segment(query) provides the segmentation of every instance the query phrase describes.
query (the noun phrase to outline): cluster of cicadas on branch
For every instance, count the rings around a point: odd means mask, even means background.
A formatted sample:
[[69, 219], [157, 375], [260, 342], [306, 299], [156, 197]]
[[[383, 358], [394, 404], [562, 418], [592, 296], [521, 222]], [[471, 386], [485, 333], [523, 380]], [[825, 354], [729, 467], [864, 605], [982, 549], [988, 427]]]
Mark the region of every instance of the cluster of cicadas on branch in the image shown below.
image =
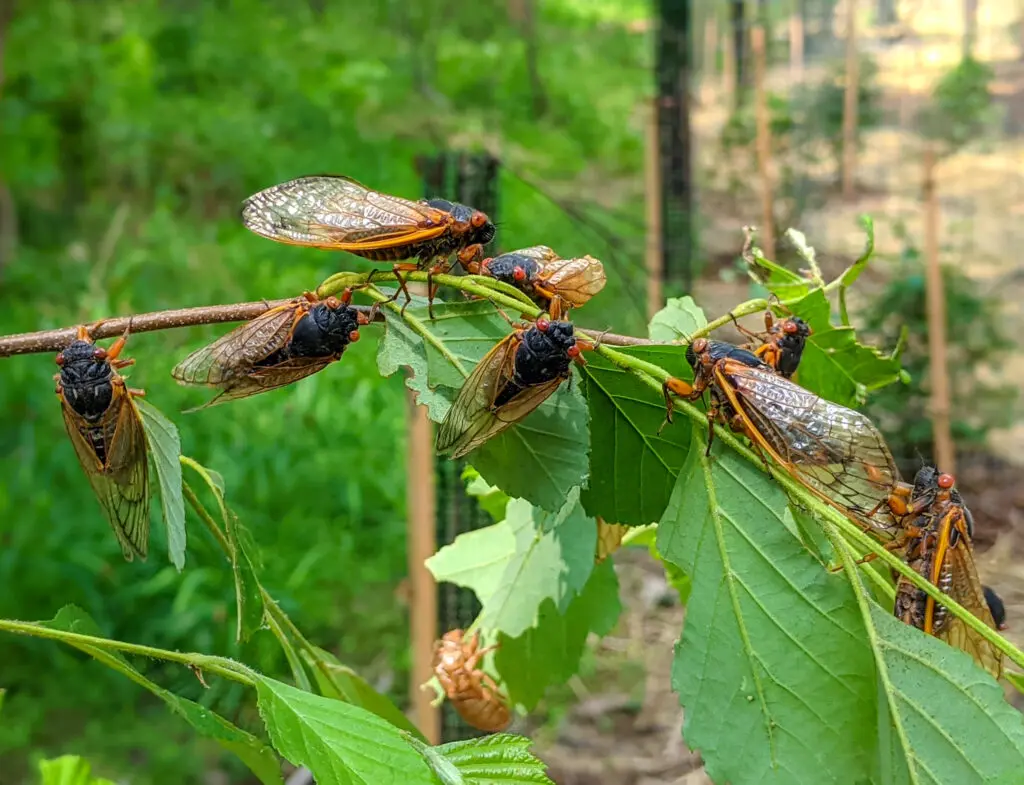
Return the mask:
[[[692, 383], [672, 377], [663, 385], [669, 422], [671, 418], [673, 396], [694, 402], [708, 393], [709, 453], [716, 421], [745, 436], [768, 465], [769, 459], [819, 499], [839, 511], [899, 556], [915, 571], [995, 630], [1005, 628], [1005, 608], [996, 594], [980, 582], [973, 558], [973, 519], [951, 476], [929, 465], [919, 469], [912, 485], [904, 481], [880, 432], [865, 415], [824, 399], [791, 381], [811, 329], [800, 319], [792, 316], [775, 325], [768, 314], [766, 332], [750, 335], [760, 343], [744, 347], [699, 337], [688, 345], [686, 356], [695, 376]], [[903, 621], [969, 653], [983, 667], [998, 678], [1002, 672], [1002, 653], [991, 643], [902, 575], [897, 575], [894, 614]]]
[[[605, 286], [603, 264], [589, 256], [564, 260], [544, 245], [486, 258], [483, 248], [495, 238], [495, 226], [486, 214], [471, 207], [441, 199], [413, 201], [374, 191], [342, 176], [310, 176], [265, 189], [244, 201], [241, 220], [254, 233], [278, 242], [348, 252], [376, 261], [390, 261], [398, 286], [393, 298], [411, 299], [403, 275], [414, 270], [427, 271], [429, 314], [436, 289], [430, 278], [460, 264], [470, 273], [514, 286], [548, 314], [529, 324], [520, 324], [486, 354], [467, 379], [437, 433], [436, 450], [454, 457], [463, 456], [534, 410], [571, 376], [570, 368], [593, 343], [577, 337], [567, 312], [586, 303]], [[693, 340], [685, 353], [695, 375], [692, 384], [673, 377], [665, 383], [666, 423], [671, 422], [674, 396], [693, 401], [710, 392], [708, 416], [747, 436], [766, 462], [771, 459], [817, 497], [836, 508], [900, 555], [919, 573], [993, 627], [1002, 622], [1001, 602], [979, 582], [972, 556], [973, 520], [950, 476], [926, 466], [911, 485], [903, 482], [881, 434], [864, 415], [824, 400], [792, 381], [811, 329], [793, 314], [776, 322], [769, 311], [764, 332], [745, 332], [750, 341], [743, 347], [704, 338]], [[143, 393], [127, 387], [118, 371], [133, 361], [119, 359], [127, 334], [106, 350], [96, 347], [83, 327], [76, 340], [58, 355], [57, 392], [76, 453], [128, 559], [147, 554], [149, 502], [146, 437], [133, 398]], [[365, 282], [325, 299], [309, 293], [269, 310], [185, 358], [172, 372], [179, 383], [217, 388], [219, 394], [205, 406], [236, 400], [296, 382], [336, 362], [373, 317], [351, 307], [353, 292], [370, 285], [372, 273]], [[503, 728], [511, 718], [506, 699], [478, 665], [484, 653], [477, 634], [467, 639], [458, 630], [447, 633], [437, 647], [434, 670], [450, 701], [468, 722], [488, 731]], [[900, 619], [967, 651], [992, 674], [1001, 674], [1002, 656], [992, 645], [907, 580], [898, 581], [894, 611]]]

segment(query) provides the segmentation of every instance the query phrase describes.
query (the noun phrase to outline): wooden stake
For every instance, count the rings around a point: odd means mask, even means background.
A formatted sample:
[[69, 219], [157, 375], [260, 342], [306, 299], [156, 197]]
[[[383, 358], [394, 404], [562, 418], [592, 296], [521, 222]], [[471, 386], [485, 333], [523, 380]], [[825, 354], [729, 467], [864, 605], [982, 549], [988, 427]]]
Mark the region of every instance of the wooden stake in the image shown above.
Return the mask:
[[859, 79], [859, 56], [856, 43], [856, 0], [847, 0], [846, 49], [846, 77], [843, 118], [842, 171], [842, 195], [845, 200], [852, 201], [856, 195], [857, 140]]
[[736, 58], [735, 43], [731, 27], [727, 25], [724, 34], [723, 49], [722, 94], [726, 101], [726, 105], [731, 108], [735, 108], [737, 104], [736, 81]]
[[416, 405], [413, 393], [407, 390], [409, 417], [407, 465], [407, 559], [410, 591], [409, 616], [411, 654], [410, 703], [414, 712], [414, 721], [431, 745], [441, 743], [440, 714], [438, 708], [431, 705], [432, 693], [419, 688], [431, 678], [434, 642], [439, 638], [437, 627], [438, 609], [437, 588], [432, 576], [423, 562], [435, 553], [436, 504], [434, 474], [433, 429], [425, 407]]
[[934, 146], [930, 143], [925, 150], [923, 161], [923, 197], [925, 213], [924, 220], [924, 240], [926, 284], [926, 298], [930, 362], [929, 377], [931, 392], [931, 411], [933, 431], [934, 464], [943, 472], [955, 473], [955, 450], [951, 433], [951, 397], [947, 364], [946, 309], [944, 286], [939, 258], [939, 207], [935, 174], [937, 158]]
[[756, 133], [756, 154], [761, 190], [762, 213], [760, 239], [765, 256], [771, 260], [776, 260], [774, 230], [773, 185], [771, 174], [771, 142], [770, 119], [765, 85], [766, 65], [765, 30], [759, 23], [751, 31], [751, 42], [754, 70], [754, 90]]
[[660, 133], [656, 98], [651, 104], [647, 130], [647, 142], [645, 148], [645, 187], [647, 236], [646, 240], [647, 302], [648, 320], [663, 307], [662, 281], [663, 277], [662, 228], [662, 209], [660, 167]]
[[703, 50], [703, 64], [701, 77], [702, 93], [702, 100], [707, 103], [714, 101], [714, 83], [713, 78], [717, 69], [717, 49], [718, 35], [716, 15], [712, 11], [705, 23]]
[[794, 9], [789, 18], [790, 58], [790, 78], [796, 82], [802, 82], [804, 62], [804, 26], [798, 3], [794, 3]]

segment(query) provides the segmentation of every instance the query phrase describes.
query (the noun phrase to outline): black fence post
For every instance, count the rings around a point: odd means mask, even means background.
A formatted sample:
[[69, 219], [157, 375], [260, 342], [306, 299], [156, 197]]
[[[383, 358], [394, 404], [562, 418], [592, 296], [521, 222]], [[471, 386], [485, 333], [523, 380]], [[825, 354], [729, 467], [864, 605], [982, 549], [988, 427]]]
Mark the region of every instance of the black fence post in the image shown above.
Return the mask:
[[[488, 154], [443, 153], [423, 158], [418, 162], [424, 183], [425, 198], [444, 198], [472, 206], [487, 213], [492, 221], [496, 220], [498, 204], [499, 161]], [[476, 501], [466, 493], [462, 477], [467, 461], [437, 457], [435, 467], [436, 497], [436, 540], [439, 548], [451, 543], [460, 534], [488, 525], [492, 522]], [[446, 582], [438, 587], [438, 621], [441, 632], [466, 627], [478, 616], [481, 608], [473, 592]], [[441, 740], [447, 742], [476, 737], [483, 734], [464, 722], [446, 701], [441, 714]], [[462, 266], [456, 265], [452, 273], [463, 274]], [[439, 291], [439, 298], [448, 299], [445, 291]]]

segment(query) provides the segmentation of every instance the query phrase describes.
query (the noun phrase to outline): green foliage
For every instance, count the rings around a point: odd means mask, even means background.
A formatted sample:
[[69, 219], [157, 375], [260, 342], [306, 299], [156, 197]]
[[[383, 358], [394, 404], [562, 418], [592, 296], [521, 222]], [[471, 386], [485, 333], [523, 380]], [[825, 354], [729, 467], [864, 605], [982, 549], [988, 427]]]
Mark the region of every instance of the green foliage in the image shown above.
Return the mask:
[[111, 780], [96, 778], [91, 775], [91, 765], [85, 760], [77, 756], [66, 755], [53, 760], [39, 761], [40, 785], [115, 785]]
[[[4, 81], [0, 89], [0, 188], [11, 191], [19, 244], [0, 272], [0, 332], [11, 333], [86, 322], [119, 313], [293, 296], [339, 269], [369, 265], [346, 255], [274, 246], [249, 235], [237, 222], [238, 203], [259, 188], [305, 173], [342, 172], [383, 190], [414, 198], [423, 193], [414, 158], [444, 143], [471, 149], [499, 141], [507, 168], [501, 172], [500, 241], [504, 250], [547, 241], [563, 255], [589, 253], [604, 260], [609, 275], [608, 300], [589, 307], [595, 322], [634, 332], [643, 327], [644, 304], [635, 294], [642, 272], [642, 205], [625, 185], [642, 163], [643, 128], [622, 122], [648, 88], [649, 41], [625, 27], [648, 12], [644, 4], [563, 0], [537, 5], [538, 67], [550, 112], [532, 118], [524, 41], [501, 3], [455, 7], [437, 1], [280, 5], [264, 0], [197, 4], [126, 0], [18, 2], [4, 37]], [[350, 665], [393, 683], [394, 696], [406, 697], [406, 614], [392, 593], [406, 566], [404, 528], [405, 407], [400, 381], [378, 377], [372, 344], [351, 346], [344, 361], [293, 389], [180, 418], [174, 413], [203, 401], [203, 393], [165, 384], [170, 368], [189, 352], [227, 330], [215, 327], [132, 336], [126, 353], [138, 360], [131, 378], [175, 422], [186, 452], [223, 473], [236, 514], [251, 528], [264, 583], [309, 635]], [[49, 618], [63, 601], [84, 607], [110, 635], [180, 650], [216, 651], [256, 660], [270, 674], [284, 675], [290, 668], [265, 630], [238, 644], [230, 617], [234, 575], [218, 569], [216, 545], [201, 533], [189, 538], [189, 568], [177, 578], [156, 526], [149, 562], [113, 569], [120, 556], [73, 459], [52, 392], [52, 357], [4, 359], [0, 431], [0, 581], [19, 590], [0, 597], [0, 617]], [[0, 638], [0, 671], [11, 694], [0, 733], [0, 769], [17, 781], [33, 776], [26, 750], [54, 756], [81, 737], [97, 770], [109, 774], [129, 769], [138, 785], [164, 782], [169, 770], [185, 785], [228, 764], [212, 745], [181, 756], [184, 737], [160, 707], [113, 675], [94, 674], [76, 657], [26, 640]], [[517, 174], [560, 194], [582, 174], [609, 182], [601, 203], [625, 214], [614, 222], [615, 244], [567, 215]], [[230, 712], [241, 709], [238, 689], [213, 686], [203, 699]], [[167, 685], [200, 695], [192, 675], [156, 666]], [[77, 684], [72, 711], [65, 684]]]
[[989, 87], [995, 75], [991, 67], [968, 56], [942, 77], [934, 89], [930, 105], [924, 109], [918, 119], [922, 132], [928, 137], [943, 143], [946, 152], [952, 152], [983, 135], [995, 120], [994, 107]]
[[[906, 341], [900, 360], [909, 375], [907, 385], [879, 391], [871, 400], [868, 411], [878, 422], [897, 461], [908, 470], [919, 465], [919, 456], [929, 454], [932, 442], [928, 387], [929, 363], [927, 311], [923, 261], [917, 248], [905, 237], [905, 246], [885, 290], [873, 300], [864, 315], [866, 331], [882, 343], [891, 345], [906, 330]], [[1002, 365], [1005, 353], [1013, 346], [1000, 317], [998, 304], [992, 297], [981, 294], [977, 283], [952, 266], [944, 265], [942, 270], [946, 299], [947, 360], [949, 370], [952, 407], [951, 433], [960, 450], [983, 446], [990, 430], [1008, 426], [1012, 422], [1018, 395], [1016, 388], [987, 381], [983, 369]]]
[[186, 541], [184, 501], [182, 495], [182, 478], [181, 465], [178, 459], [181, 453], [180, 439], [177, 428], [155, 407], [142, 400], [136, 400], [135, 404], [141, 414], [150, 453], [153, 457], [159, 486], [163, 517], [167, 531], [168, 552], [171, 561], [179, 572], [183, 569], [185, 561]]

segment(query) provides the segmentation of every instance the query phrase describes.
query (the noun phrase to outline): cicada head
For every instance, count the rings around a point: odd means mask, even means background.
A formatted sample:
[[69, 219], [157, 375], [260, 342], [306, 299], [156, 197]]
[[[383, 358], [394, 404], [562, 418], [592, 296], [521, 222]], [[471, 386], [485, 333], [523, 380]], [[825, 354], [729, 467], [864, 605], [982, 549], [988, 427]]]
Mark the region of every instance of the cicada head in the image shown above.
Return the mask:
[[426, 201], [429, 206], [443, 210], [451, 214], [455, 220], [456, 228], [463, 239], [464, 245], [485, 245], [492, 241], [496, 233], [496, 228], [494, 224], [485, 213], [463, 204], [442, 199], [433, 199]]

